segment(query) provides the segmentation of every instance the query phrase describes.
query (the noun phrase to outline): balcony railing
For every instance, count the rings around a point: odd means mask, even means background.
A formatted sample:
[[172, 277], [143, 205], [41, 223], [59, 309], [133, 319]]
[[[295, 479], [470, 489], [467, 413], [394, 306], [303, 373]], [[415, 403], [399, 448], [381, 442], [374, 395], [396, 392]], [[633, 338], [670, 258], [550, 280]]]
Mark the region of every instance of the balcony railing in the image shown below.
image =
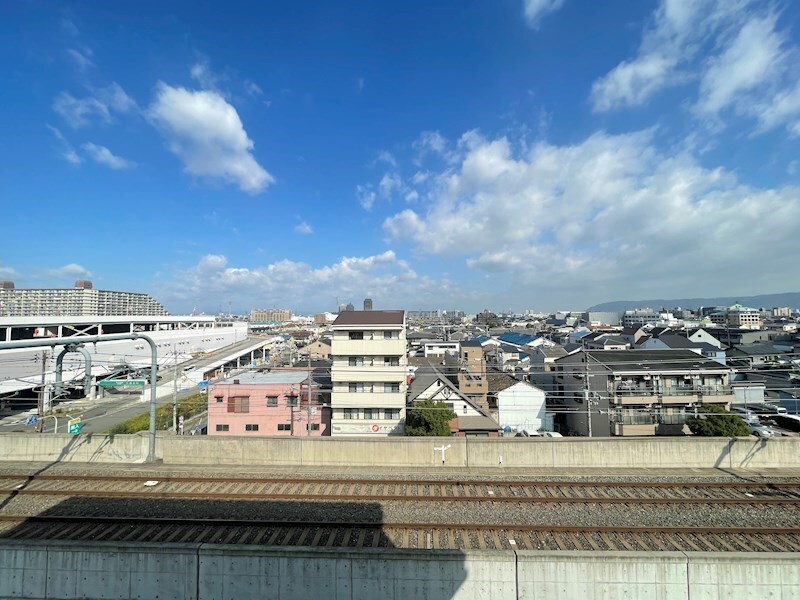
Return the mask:
[[672, 387], [657, 389], [647, 386], [639, 386], [629, 387], [617, 386], [614, 390], [614, 394], [621, 397], [640, 396], [654, 396], [658, 395], [671, 397], [680, 396], [715, 395], [728, 395], [732, 394], [732, 387], [728, 386], [712, 386], [680, 387]]

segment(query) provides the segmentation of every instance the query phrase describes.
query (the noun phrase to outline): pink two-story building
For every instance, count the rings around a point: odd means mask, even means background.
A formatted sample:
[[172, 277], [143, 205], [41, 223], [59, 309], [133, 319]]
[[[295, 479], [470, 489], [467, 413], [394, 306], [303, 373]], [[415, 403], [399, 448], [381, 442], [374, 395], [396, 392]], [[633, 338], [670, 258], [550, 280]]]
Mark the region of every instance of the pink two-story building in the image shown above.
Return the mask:
[[212, 385], [208, 392], [208, 435], [311, 436], [330, 435], [330, 408], [321, 405], [321, 398], [312, 380], [309, 400], [309, 374], [303, 371], [263, 372], [254, 372], [240, 374]]

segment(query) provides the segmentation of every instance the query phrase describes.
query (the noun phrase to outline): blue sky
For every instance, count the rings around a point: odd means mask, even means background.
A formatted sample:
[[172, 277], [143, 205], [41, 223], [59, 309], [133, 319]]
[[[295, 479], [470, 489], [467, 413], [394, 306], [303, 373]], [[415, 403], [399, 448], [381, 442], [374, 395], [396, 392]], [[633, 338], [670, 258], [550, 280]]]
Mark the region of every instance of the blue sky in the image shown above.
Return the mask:
[[0, 275], [22, 287], [71, 286], [76, 278], [91, 278], [96, 287], [150, 292], [173, 312], [289, 307], [298, 312], [327, 310], [371, 296], [377, 308], [434, 309], [579, 309], [605, 300], [796, 292], [800, 195], [800, 15], [793, 3], [738, 0], [651, 1], [505, 0], [494, 2], [409, 2], [399, 3], [14, 2], [0, 7], [0, 131], [0, 197], [3, 208]]

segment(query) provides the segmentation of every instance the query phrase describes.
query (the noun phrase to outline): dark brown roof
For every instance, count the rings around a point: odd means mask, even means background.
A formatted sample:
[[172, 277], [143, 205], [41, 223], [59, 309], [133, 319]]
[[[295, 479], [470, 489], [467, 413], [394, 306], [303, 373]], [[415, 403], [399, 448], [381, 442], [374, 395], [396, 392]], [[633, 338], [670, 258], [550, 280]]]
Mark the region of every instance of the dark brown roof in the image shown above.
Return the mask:
[[402, 325], [404, 321], [404, 310], [373, 310], [371, 311], [345, 311], [339, 314], [333, 323], [333, 326], [346, 325]]

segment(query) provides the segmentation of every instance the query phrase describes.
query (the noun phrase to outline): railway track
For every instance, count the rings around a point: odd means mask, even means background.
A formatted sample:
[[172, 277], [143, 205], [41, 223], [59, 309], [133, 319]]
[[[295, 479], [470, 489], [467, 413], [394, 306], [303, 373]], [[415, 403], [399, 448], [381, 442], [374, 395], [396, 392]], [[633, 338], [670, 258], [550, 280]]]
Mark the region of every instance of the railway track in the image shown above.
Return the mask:
[[489, 550], [549, 550], [694, 551], [761, 552], [800, 551], [800, 531], [796, 529], [770, 528], [589, 527], [527, 526], [507, 524], [456, 526], [431, 523], [406, 523], [386, 524], [363, 522], [337, 523], [242, 520], [230, 519], [121, 518], [113, 517], [57, 516], [17, 517], [5, 515], [0, 517], [0, 537], [13, 540], [42, 539], [65, 541], [93, 541], [171, 543], [203, 543], [275, 546], [303, 546], [349, 548], [390, 547], [418, 549]]
[[285, 479], [265, 479], [174, 477], [150, 480], [146, 477], [38, 475], [33, 477], [0, 475], [0, 495], [15, 496], [31, 495], [85, 497], [140, 497], [156, 499], [195, 499], [234, 500], [399, 501], [525, 503], [656, 504], [763, 505], [800, 505], [800, 483], [701, 482], [696, 483], [646, 482], [609, 482], [601, 484], [583, 481], [564, 482], [395, 480]]
[[[0, 500], [6, 497], [0, 519], [0, 538], [15, 540], [40, 539], [70, 541], [243, 544], [267, 546], [384, 547], [471, 550], [571, 550], [800, 552], [800, 527], [688, 527], [595, 526], [573, 521], [572, 526], [559, 526], [560, 516], [553, 517], [554, 524], [524, 524], [500, 509], [501, 503], [525, 514], [527, 505], [585, 505], [592, 510], [612, 510], [589, 505], [624, 505], [671, 505], [680, 512], [682, 504], [693, 506], [701, 514], [721, 505], [752, 505], [752, 510], [782, 506], [795, 515], [800, 501], [800, 483], [712, 482], [684, 483], [662, 482], [637, 482], [438, 480], [344, 480], [338, 479], [165, 477], [155, 481], [143, 476], [97, 476], [41, 474], [32, 476], [0, 475]], [[291, 503], [282, 507], [308, 505], [294, 512], [290, 520], [285, 512], [266, 514], [258, 509], [244, 518], [219, 518], [222, 514], [202, 514], [195, 505], [174, 502], [193, 499], [219, 501], [257, 501], [272, 500]], [[460, 524], [452, 513], [413, 511], [392, 520], [427, 519], [438, 522], [386, 522], [386, 517], [376, 515], [374, 503], [391, 501], [403, 506], [459, 505], [462, 516], [484, 506], [485, 522]], [[15, 515], [13, 500], [22, 502], [24, 496], [48, 496], [59, 504], [31, 516]], [[310, 508], [338, 504], [371, 507], [340, 518]], [[173, 502], [163, 510], [151, 502]], [[562, 515], [558, 507], [551, 506], [554, 515]]]

